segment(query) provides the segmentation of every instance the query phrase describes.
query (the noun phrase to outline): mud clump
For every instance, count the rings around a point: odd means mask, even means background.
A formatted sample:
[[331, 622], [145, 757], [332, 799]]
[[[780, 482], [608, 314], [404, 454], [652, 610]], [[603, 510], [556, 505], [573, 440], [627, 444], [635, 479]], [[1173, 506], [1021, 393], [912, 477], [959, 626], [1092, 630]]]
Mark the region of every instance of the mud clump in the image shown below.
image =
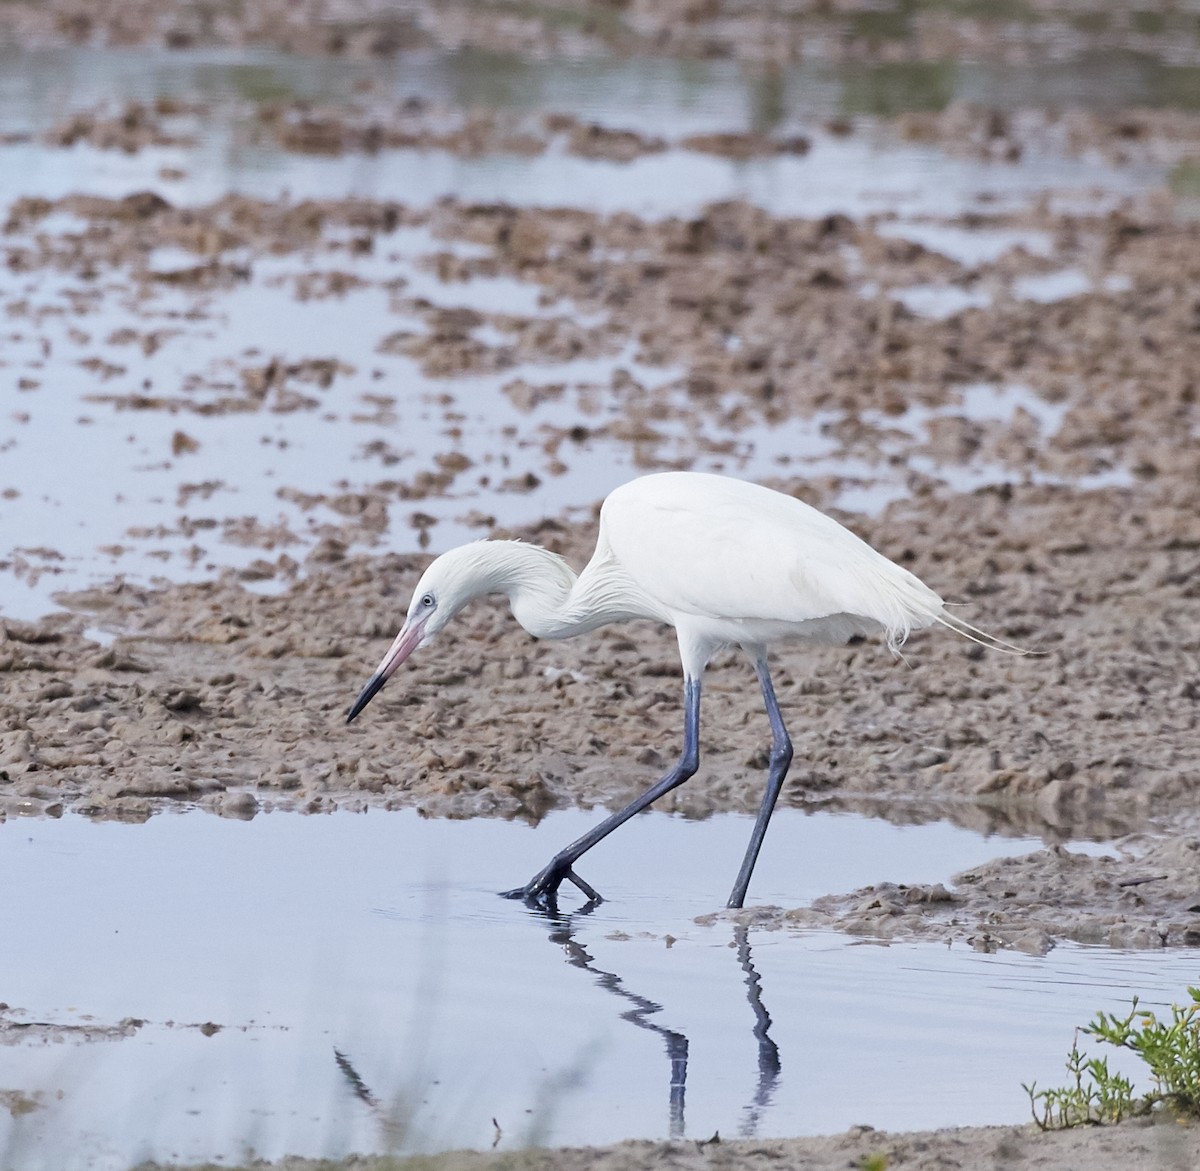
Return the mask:
[[147, 147], [185, 147], [194, 145], [194, 138], [187, 133], [167, 130], [167, 123], [185, 114], [197, 114], [199, 107], [187, 107], [168, 99], [162, 99], [152, 105], [134, 101], [126, 103], [119, 111], [79, 111], [59, 122], [41, 137], [45, 145], [66, 148], [85, 143], [102, 150], [118, 150], [132, 155]]
[[1042, 955], [1062, 940], [1121, 948], [1200, 947], [1200, 840], [1190, 835], [1165, 840], [1129, 838], [1115, 856], [1077, 853], [1057, 846], [1021, 857], [997, 859], [954, 876], [949, 889], [942, 884], [912, 886], [887, 882], [846, 894], [819, 897], [808, 907], [794, 909], [758, 908], [726, 916], [762, 927], [832, 927], [872, 938], [959, 941], [984, 952], [1008, 948]]

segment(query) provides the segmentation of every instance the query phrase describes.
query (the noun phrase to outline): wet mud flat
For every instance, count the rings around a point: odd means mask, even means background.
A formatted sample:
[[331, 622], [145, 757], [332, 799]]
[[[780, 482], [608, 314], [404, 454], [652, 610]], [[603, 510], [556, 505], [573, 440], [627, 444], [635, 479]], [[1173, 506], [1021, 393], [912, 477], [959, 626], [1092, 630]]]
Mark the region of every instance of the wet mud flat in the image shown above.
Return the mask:
[[[237, 133], [290, 159], [345, 163], [400, 157], [591, 166], [606, 179], [729, 165], [804, 183], [837, 152], [871, 143], [982, 167], [996, 193], [943, 206], [848, 199], [845, 209], [805, 215], [743, 196], [658, 211], [447, 195], [431, 200], [335, 195], [196, 194], [188, 185], [213, 109], [203, 97], [107, 101], [6, 133], [7, 147], [144, 167], [127, 191], [24, 189], [4, 206], [4, 374], [16, 383], [5, 458], [45, 463], [47, 434], [111, 453], [135, 444], [134, 470], [156, 485], [104, 538], [42, 520], [35, 481], [0, 465], [0, 512], [33, 518], [0, 554], [5, 582], [56, 601], [56, 613], [0, 618], [0, 816], [140, 820], [187, 807], [242, 819], [281, 810], [416, 809], [431, 817], [538, 820], [554, 809], [615, 809], [671, 763], [681, 735], [681, 676], [670, 632], [629, 625], [561, 644], [530, 641], [498, 601], [477, 603], [397, 677], [352, 728], [341, 718], [403, 616], [411, 589], [431, 553], [473, 536], [520, 537], [586, 562], [603, 492], [635, 473], [686, 465], [752, 477], [827, 509], [962, 608], [963, 617], [1039, 655], [1000, 657], [938, 631], [917, 635], [895, 661], [877, 644], [779, 651], [776, 686], [797, 750], [784, 804], [1041, 838], [1045, 847], [1023, 858], [989, 858], [931, 884], [892, 879], [794, 904], [701, 915], [697, 928], [836, 929], [873, 942], [920, 939], [1041, 955], [1063, 941], [1147, 950], [1200, 944], [1200, 690], [1200, 418], [1200, 220], [1195, 216], [1200, 120], [1189, 105], [1052, 109], [965, 101], [874, 117], [780, 118], [765, 127], [691, 126], [677, 131], [560, 108], [515, 111], [401, 97], [365, 81], [354, 95], [316, 102], [275, 94], [240, 111]], [[687, 55], [797, 60], [800, 42], [712, 6], [661, 28], [651, 12], [581, 8], [565, 25], [497, 9], [424, 8], [396, 23], [295, 23], [258, 4], [199, 23], [186, 5], [131, 23], [129, 6], [10, 5], [0, 16], [13, 44], [272, 44], [359, 60], [463, 43], [490, 50]], [[882, 1151], [897, 1162], [1061, 1159], [1061, 1165], [1192, 1165], [1195, 1132], [1163, 1126], [1044, 1138], [1004, 1129], [890, 1137], [864, 1129], [818, 1143], [620, 1147], [552, 1155], [562, 1162], [852, 1160]], [[1160, 54], [1176, 82], [1195, 66], [1179, 20], [1087, 22], [1045, 6], [998, 37], [945, 13], [908, 13], [896, 30], [853, 13], [820, 42], [829, 60], [921, 63], [977, 45], [977, 60], [1028, 60], [1051, 27], [1068, 59], [1098, 52]], [[749, 666], [728, 652], [706, 676], [701, 772], [664, 804], [689, 819], [757, 808], [769, 741]], [[290, 338], [244, 315], [265, 302], [322, 327]], [[1050, 158], [1070, 180], [1018, 186]], [[246, 452], [260, 451], [270, 476], [251, 493]], [[1063, 843], [1108, 842], [1102, 854]]]
[[[247, 355], [171, 389], [128, 388], [135, 358], [156, 348], [154, 328], [66, 341], [82, 355], [131, 350], [120, 366], [82, 357], [94, 408], [166, 420], [179, 486], [174, 530], [131, 534], [144, 542], [182, 536], [202, 562], [213, 539], [251, 549], [256, 559], [205, 583], [153, 587], [124, 580], [59, 596], [69, 610], [34, 622], [5, 621], [0, 663], [10, 726], [1, 734], [5, 810], [139, 818], [174, 800], [247, 816], [260, 809], [414, 805], [432, 815], [525, 817], [570, 804], [614, 806], [628, 800], [670, 762], [679, 736], [680, 673], [670, 633], [615, 627], [564, 645], [529, 641], [500, 604], [477, 603], [381, 695], [369, 718], [346, 730], [339, 718], [400, 619], [426, 554], [358, 553], [404, 529], [437, 539], [441, 498], [462, 518], [471, 486], [496, 479], [454, 440], [461, 404], [452, 375], [498, 375], [505, 397], [532, 415], [542, 399], [574, 401], [580, 422], [530, 428], [534, 469], [497, 487], [518, 498], [568, 472], [599, 441], [625, 444], [633, 472], [680, 465], [676, 439], [737, 472], [738, 450], [818, 424], [833, 453], [813, 469], [783, 453], [757, 477], [833, 511], [999, 636], [1042, 653], [1013, 659], [934, 632], [920, 635], [895, 662], [877, 645], [781, 651], [779, 692], [798, 750], [785, 801], [873, 809], [895, 818], [942, 816], [990, 829], [1107, 839], [1154, 830], [1195, 833], [1197, 601], [1196, 287], [1200, 232], [1155, 193], [1099, 215], [1040, 208], [927, 227], [946, 252], [902, 236], [922, 228], [876, 220], [784, 218], [735, 202], [683, 221], [458, 203], [421, 210], [363, 200], [287, 205], [235, 197], [179, 210], [160, 198], [24, 200], [9, 212], [9, 262], [20, 271], [114, 272], [113, 294], [150, 315], [163, 283], [206, 298], [239, 281], [240, 257], [309, 249], [298, 297], [338, 297], [338, 279], [325, 257], [382, 250], [390, 234], [417, 226], [448, 246], [429, 261], [458, 283], [509, 276], [537, 289], [548, 311], [526, 315], [445, 307], [392, 288], [393, 312], [413, 324], [378, 338], [448, 390], [438, 403], [445, 445], [428, 465], [379, 451], [380, 476], [339, 494], [291, 494], [308, 528], [209, 514], [210, 488], [184, 479], [194, 429], [211, 416], [247, 420], [328, 411], [352, 354]], [[1030, 866], [1041, 916], [1034, 932], [1004, 923], [1005, 883], [991, 899], [949, 900], [954, 929], [974, 935], [990, 923], [996, 943], [1063, 936], [1125, 944], [1187, 943], [1195, 931], [1187, 887], [1200, 887], [1193, 849], [1174, 857], [1174, 881], [1135, 884], [1069, 923], [1054, 882]], [[691, 815], [756, 806], [766, 739], [746, 668], [732, 652], [718, 660], [707, 681], [702, 774], [678, 792], [672, 807]], [[582, 566], [594, 540], [595, 506], [513, 529], [474, 509], [474, 533], [539, 541]], [[605, 386], [537, 382], [538, 365], [618, 353], [644, 369], [681, 370], [653, 394], [619, 364]], [[946, 931], [938, 899], [904, 895], [904, 915], [885, 897], [875, 917], [844, 907], [831, 921]], [[958, 283], [986, 291], [985, 303], [944, 315], [905, 309], [903, 291]], [[904, 495], [873, 514], [847, 513], [838, 502], [900, 468]], [[1049, 302], [1020, 294], [1021, 282], [1077, 269], [1090, 288]], [[954, 259], [957, 229], [977, 252], [992, 231], [1018, 233], [990, 259]], [[62, 315], [11, 303], [25, 342]], [[51, 547], [28, 554], [11, 571], [55, 579]], [[1085, 890], [1109, 884], [1090, 860], [1073, 878]], [[368, 406], [395, 419], [384, 383]], [[164, 247], [196, 263], [147, 264]], [[1004, 388], [1019, 379], [1025, 398], [1006, 404]], [[981, 411], [963, 386], [994, 396]], [[38, 231], [66, 215], [68, 232]]]

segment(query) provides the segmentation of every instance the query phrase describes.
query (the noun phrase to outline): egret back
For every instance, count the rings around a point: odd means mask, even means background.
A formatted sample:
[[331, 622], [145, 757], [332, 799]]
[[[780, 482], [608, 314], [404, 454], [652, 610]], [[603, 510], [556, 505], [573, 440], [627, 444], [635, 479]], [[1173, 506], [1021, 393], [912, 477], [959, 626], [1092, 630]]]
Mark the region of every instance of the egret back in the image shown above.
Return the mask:
[[943, 613], [943, 600], [908, 571], [895, 564], [836, 521], [797, 499], [751, 483], [708, 474], [680, 472], [646, 476], [618, 488], [607, 498], [601, 514], [601, 533], [628, 576], [678, 620], [689, 618], [723, 622], [763, 631], [762, 641], [789, 636], [838, 641], [856, 630], [882, 630], [891, 646], [899, 646], [911, 631], [937, 622]]

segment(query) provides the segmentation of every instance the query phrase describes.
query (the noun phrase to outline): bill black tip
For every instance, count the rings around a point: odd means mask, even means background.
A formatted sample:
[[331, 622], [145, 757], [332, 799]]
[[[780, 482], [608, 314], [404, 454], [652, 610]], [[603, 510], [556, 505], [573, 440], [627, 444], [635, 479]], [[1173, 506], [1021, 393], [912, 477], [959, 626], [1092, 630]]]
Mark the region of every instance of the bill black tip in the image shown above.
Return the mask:
[[386, 678], [379, 674], [372, 676], [358, 697], [348, 714], [346, 720], [347, 724], [351, 723], [385, 684]]

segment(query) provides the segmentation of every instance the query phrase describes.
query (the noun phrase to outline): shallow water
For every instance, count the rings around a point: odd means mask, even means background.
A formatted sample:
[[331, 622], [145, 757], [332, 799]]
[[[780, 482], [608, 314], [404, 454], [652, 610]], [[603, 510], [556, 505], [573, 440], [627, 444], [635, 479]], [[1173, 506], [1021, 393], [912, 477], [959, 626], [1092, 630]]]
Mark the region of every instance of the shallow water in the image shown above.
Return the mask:
[[[141, 827], [68, 818], [0, 824], [0, 885], [17, 896], [0, 904], [0, 937], [21, 945], [6, 947], [0, 1086], [17, 1093], [24, 1108], [0, 1114], [0, 1151], [7, 1168], [117, 1168], [141, 1158], [203, 1159], [481, 1146], [539, 1141], [566, 1145], [640, 1137], [818, 1134], [861, 1123], [890, 1128], [1021, 1121], [1028, 1115], [1022, 1080], [1056, 1084], [1076, 1025], [1139, 994], [1148, 1004], [1170, 1003], [1197, 974], [1194, 952], [1121, 953], [1063, 945], [1042, 958], [931, 945], [877, 946], [834, 935], [696, 925], [694, 917], [720, 907], [749, 832], [749, 818], [727, 814], [697, 822], [655, 813], [637, 818], [589, 857], [582, 871], [609, 899], [591, 913], [550, 921], [494, 894], [531, 873], [551, 851], [596, 821], [596, 813], [556, 813], [539, 825], [423, 820], [415, 812], [305, 816], [274, 813], [243, 823], [202, 814], [160, 815]], [[938, 881], [984, 857], [1036, 848], [1034, 840], [989, 839], [942, 823], [898, 828], [857, 816], [782, 811], [775, 818], [750, 901], [795, 906], [819, 894], [877, 880]]]
[[[669, 418], [652, 444], [602, 437], [569, 444], [565, 472], [545, 455], [546, 435], [594, 417], [604, 424], [629, 408], [613, 381], [628, 374], [679, 418], [681, 370], [642, 368], [629, 353], [553, 365], [517, 365], [497, 376], [431, 380], [409, 359], [376, 352], [379, 341], [397, 328], [422, 328], [393, 310], [378, 283], [325, 299], [297, 301], [290, 280], [330, 263], [327, 257], [244, 258], [253, 276], [234, 290], [197, 296], [169, 287], [140, 304], [94, 281], [0, 268], [0, 303], [24, 305], [4, 337], [6, 370], [40, 385], [18, 393], [1, 445], [0, 489], [20, 492], [0, 501], [1, 559], [13, 563], [2, 590], [5, 614], [32, 618], [53, 608], [53, 594], [111, 578], [191, 580], [285, 553], [301, 561], [334, 513], [297, 504], [297, 496], [363, 490], [384, 477], [411, 478], [452, 450], [475, 464], [442, 498], [393, 507], [378, 545], [405, 551], [425, 539], [412, 514], [432, 515], [434, 552], [481, 534], [462, 520], [472, 510], [511, 525], [578, 510], [580, 518], [615, 485], [640, 471], [680, 464], [755, 478], [790, 473], [841, 478], [846, 487], [827, 504], [873, 512], [909, 491], [905, 465], [843, 448], [828, 435], [829, 417], [729, 429], [711, 419], [691, 428]], [[344, 62], [258, 50], [169, 52], [73, 49], [0, 55], [0, 130], [33, 134], [33, 140], [0, 147], [0, 212], [18, 196], [157, 191], [176, 203], [205, 202], [234, 190], [269, 198], [377, 196], [421, 207], [441, 197], [631, 210], [643, 215], [690, 214], [712, 199], [744, 198], [789, 215], [895, 213], [886, 228], [969, 265], [1019, 245], [1040, 254], [1050, 245], [1044, 234], [939, 224], [929, 218], [1024, 204], [1043, 195], [1096, 208], [1163, 182], [1162, 168], [1035, 156], [1010, 164], [983, 164], [862, 131], [843, 139], [820, 128], [829, 115], [938, 105], [961, 96], [1007, 105], [1031, 100], [1027, 73], [966, 67], [838, 71], [814, 65], [759, 78], [729, 63], [522, 61], [494, 54], [408, 54], [393, 62]], [[393, 100], [411, 94], [456, 105], [563, 112], [678, 139], [698, 131], [752, 129], [813, 134], [810, 154], [739, 162], [675, 148], [624, 165], [548, 151], [537, 158], [401, 150], [328, 158], [289, 154], [252, 133], [255, 103], [276, 98], [344, 102], [361, 98]], [[490, 312], [576, 315], [571, 304], [539, 305], [537, 287], [505, 277], [443, 283], [420, 265], [421, 256], [462, 248], [407, 227], [379, 241], [374, 256], [336, 255], [336, 267], [373, 282], [404, 277], [405, 295]], [[44, 147], [36, 137], [75, 110], [163, 96], [204, 103], [191, 146], [124, 152]], [[335, 357], [347, 365], [316, 409], [198, 417], [179, 387], [236, 382], [244, 365], [273, 357]], [[1114, 76], [1123, 104], [1169, 102], [1158, 71], [1126, 62]], [[943, 467], [925, 460], [916, 469], [964, 490], [1009, 479], [1002, 466]], [[515, 378], [567, 384], [566, 395], [522, 413], [499, 391]], [[1088, 105], [1115, 100], [1111, 84], [1101, 94], [1084, 71], [1068, 66], [1044, 82]], [[972, 303], [970, 294], [930, 285], [895, 295], [936, 315]], [[279, 544], [267, 551], [223, 530], [245, 516], [280, 527]], [[129, 324], [164, 334], [155, 354], [105, 340]], [[169, 409], [130, 410], [120, 400], [135, 388], [180, 400]], [[147, 260], [159, 272], [196, 263], [194, 256], [163, 251]], [[36, 230], [66, 235], [79, 226], [58, 214]], [[95, 358], [124, 373], [101, 379], [79, 363]], [[198, 451], [172, 456], [176, 430], [199, 443]], [[1064, 293], [1043, 280], [1025, 294], [1044, 300]], [[395, 472], [370, 453], [374, 447], [399, 456]], [[530, 474], [539, 482], [529, 492], [504, 487]]]
[[0, 90], [5, 126], [45, 128], [79, 107], [129, 98], [150, 102], [159, 96], [207, 100], [345, 102], [360, 98], [365, 85], [372, 94], [401, 100], [412, 95], [456, 105], [531, 110], [552, 109], [614, 123], [621, 119], [650, 133], [692, 133], [733, 128], [773, 130], [839, 115], [894, 114], [913, 109], [940, 109], [958, 100], [1005, 108], [1074, 106], [1105, 111], [1144, 106], [1195, 109], [1200, 99], [1200, 70], [1123, 51], [1094, 53], [1063, 60], [1022, 65], [979, 62], [855, 62], [841, 67], [816, 60], [759, 72], [734, 61], [636, 58], [534, 58], [469, 49], [455, 53], [409, 52], [387, 61], [290, 54], [270, 49], [93, 49], [72, 47], [31, 51], [0, 48]]
[[[1157, 166], [1114, 167], [1101, 162], [1032, 154], [1017, 163], [985, 164], [868, 133], [844, 138], [820, 130], [830, 116], [928, 107], [920, 69], [903, 75], [913, 83], [887, 103], [860, 98], [861, 70], [843, 76], [819, 65], [791, 70], [778, 78], [755, 78], [730, 63], [547, 60], [533, 63], [493, 54], [412, 54], [388, 64], [293, 57], [269, 50], [170, 52], [75, 49], [0, 55], [0, 130], [34, 134], [34, 141], [0, 146], [0, 208], [20, 194], [55, 198], [78, 191], [114, 196], [150, 189], [177, 203], [202, 203], [231, 191], [270, 199], [365, 196], [423, 205], [449, 193], [466, 200], [632, 211], [643, 216], [687, 215], [714, 201], [744, 197], [778, 214], [813, 216], [896, 211], [906, 215], [955, 214], [986, 204], [990, 210], [1017, 205], [1052, 187], [1095, 205], [1163, 181], [1165, 170]], [[492, 154], [470, 159], [441, 150], [394, 150], [326, 158], [285, 152], [251, 130], [253, 104], [269, 99], [351, 102], [366, 83], [373, 97], [393, 100], [412, 95], [465, 107], [564, 113], [677, 141], [693, 133], [749, 129], [814, 135], [811, 153], [738, 162], [674, 148], [624, 164], [579, 158], [554, 150], [537, 157]], [[101, 103], [150, 102], [161, 96], [207, 104], [194, 146], [147, 147], [133, 156], [80, 144], [68, 149], [47, 149], [35, 138], [74, 111]], [[963, 84], [964, 96], [1000, 105], [1036, 104], [1018, 78], [1002, 72], [984, 84]], [[1087, 106], [1101, 104], [1085, 72], [1056, 83]], [[1124, 89], [1130, 104], [1153, 104], [1154, 89], [1133, 74]]]
[[424, 206], [449, 193], [465, 201], [551, 207], [578, 207], [602, 213], [629, 211], [648, 218], [696, 215], [706, 204], [743, 198], [776, 214], [807, 217], [899, 211], [907, 215], [957, 215], [985, 204], [994, 212], [1019, 207], [1051, 186], [1066, 192], [1082, 208], [1102, 210], [1165, 179], [1165, 168], [1151, 166], [1118, 169], [1099, 163], [1033, 159], [1017, 164], [983, 164], [950, 158], [933, 149], [895, 145], [885, 148], [864, 139], [820, 139], [804, 158], [778, 157], [737, 162], [673, 148], [623, 164], [550, 152], [534, 158], [490, 155], [470, 160], [445, 151], [388, 151], [366, 157], [330, 158], [296, 155], [267, 147], [246, 151], [214, 138], [198, 151], [177, 147], [147, 147], [131, 157], [81, 144], [64, 151], [24, 143], [0, 148], [0, 175], [21, 176], [20, 184], [0, 181], [0, 207], [21, 194], [53, 199], [79, 192], [115, 198], [146, 189], [182, 206], [207, 203], [230, 191], [262, 199], [366, 197]]
[[[378, 546], [403, 550], [418, 546], [415, 512], [431, 518], [430, 545], [435, 552], [481, 535], [466, 519], [473, 510], [509, 526], [567, 513], [588, 521], [592, 504], [635, 473], [678, 465], [760, 479], [782, 474], [841, 477], [845, 486], [826, 503], [870, 514], [908, 493], [908, 472], [914, 468], [963, 491], [1012, 478], [1011, 468], [982, 461], [950, 465], [928, 457], [898, 458], [896, 444], [860, 452], [834, 437], [838, 417], [829, 413], [780, 423], [719, 424], [722, 404], [698, 417], [674, 368], [645, 366], [629, 351], [556, 363], [518, 363], [496, 374], [431, 379], [412, 358], [378, 352], [379, 340], [400, 327], [422, 333], [425, 325], [392, 309], [387, 289], [371, 283], [334, 297], [297, 301], [294, 281], [332, 266], [327, 256], [256, 257], [251, 278], [233, 290], [198, 298], [167, 286], [135, 305], [113, 295], [73, 312], [19, 318], [5, 349], [10, 368], [40, 385], [16, 395], [12, 425], [1, 441], [0, 488], [17, 494], [0, 502], [6, 554], [17, 558], [18, 579], [5, 582], [4, 610], [12, 617], [35, 617], [53, 608], [53, 596], [122, 574], [132, 580], [192, 580], [286, 554], [300, 562], [338, 515], [309, 497], [366, 490], [382, 479], [406, 479], [437, 466], [437, 457], [453, 451], [472, 462], [443, 495], [392, 505]], [[420, 262], [447, 246], [424, 229], [403, 228], [379, 240], [374, 255], [337, 257], [336, 267], [369, 282], [402, 277], [405, 295], [443, 306], [538, 316], [579, 316], [567, 300], [540, 305], [536, 286], [503, 276], [441, 283]], [[330, 387], [305, 389], [319, 405], [285, 410], [265, 404], [255, 412], [197, 413], [220, 387], [239, 386], [242, 367], [262, 364], [277, 355], [289, 361], [315, 356], [344, 364]], [[1018, 406], [1035, 415], [1044, 441], [1055, 433], [1063, 415], [1026, 390], [978, 385], [963, 387], [963, 404], [937, 411], [914, 407], [909, 420], [880, 420], [920, 438], [934, 420], [951, 414], [1010, 420]], [[645, 441], [596, 434], [547, 454], [547, 439], [584, 423], [592, 430], [624, 417], [629, 408], [629, 378], [663, 410]], [[16, 276], [0, 271], [0, 296], [20, 297], [31, 313], [68, 304], [63, 278]], [[522, 409], [502, 389], [518, 377], [535, 385], [562, 384], [566, 392]], [[162, 336], [154, 353], [108, 340], [128, 325]], [[249, 517], [278, 528], [274, 546], [240, 538], [237, 521]], [[157, 272], [187, 266], [189, 257], [162, 251], [148, 259]], [[163, 399], [156, 409], [130, 409], [133, 390]], [[105, 361], [123, 375], [100, 379], [80, 362]], [[197, 446], [173, 453], [176, 432]], [[944, 240], [926, 224], [926, 239]]]

